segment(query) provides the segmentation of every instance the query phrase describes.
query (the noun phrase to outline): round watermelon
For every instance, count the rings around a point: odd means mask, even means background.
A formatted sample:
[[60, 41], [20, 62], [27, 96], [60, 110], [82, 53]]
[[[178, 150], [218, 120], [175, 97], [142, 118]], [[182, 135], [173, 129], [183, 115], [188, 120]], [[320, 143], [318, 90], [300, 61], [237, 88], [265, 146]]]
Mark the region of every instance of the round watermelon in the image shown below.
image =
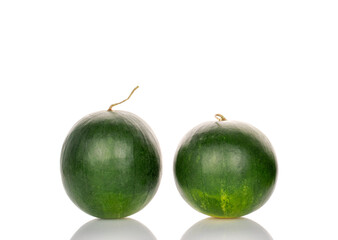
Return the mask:
[[183, 198], [194, 208], [202, 213], [215, 217], [224, 218], [236, 218], [250, 213], [261, 207], [269, 198], [273, 192], [276, 181], [277, 169], [276, 157], [274, 151], [270, 142], [266, 136], [256, 128], [248, 124], [237, 121], [229, 121], [219, 114], [220, 117], [219, 121], [212, 121], [200, 124], [187, 133], [178, 147], [174, 161], [174, 171], [176, 184], [179, 191]]
[[122, 218], [137, 212], [149, 203], [156, 192], [159, 185], [161, 173], [161, 156], [158, 141], [149, 126], [139, 117], [129, 112], [123, 111], [101, 111], [88, 115], [75, 124], [66, 138], [62, 147], [61, 160], [61, 172], [63, 184], [68, 195], [75, 204], [86, 213], [99, 218]]

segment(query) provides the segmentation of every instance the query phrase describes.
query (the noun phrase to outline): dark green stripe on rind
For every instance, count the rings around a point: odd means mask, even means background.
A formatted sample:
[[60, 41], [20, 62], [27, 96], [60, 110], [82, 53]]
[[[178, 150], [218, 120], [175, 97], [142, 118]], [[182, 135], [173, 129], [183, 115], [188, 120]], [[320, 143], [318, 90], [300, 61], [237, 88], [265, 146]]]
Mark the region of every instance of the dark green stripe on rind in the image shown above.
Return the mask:
[[100, 218], [120, 218], [131, 215], [144, 207], [152, 198], [156, 192], [159, 185], [161, 170], [161, 165], [159, 145], [154, 135], [149, 127], [142, 119], [131, 113], [123, 111], [101, 111], [85, 117], [75, 124], [66, 139], [63, 146], [61, 156], [61, 173], [64, 186], [69, 196], [76, 205], [87, 213]]
[[182, 141], [176, 153], [174, 167], [176, 184], [182, 196], [192, 207], [201, 212], [211, 216], [226, 218], [232, 218], [245, 215], [261, 207], [268, 199], [272, 193], [275, 184], [277, 172], [277, 167], [276, 158], [272, 147], [268, 139], [257, 129], [247, 124], [234, 121], [222, 121], [220, 122], [209, 122], [201, 124], [189, 132]]

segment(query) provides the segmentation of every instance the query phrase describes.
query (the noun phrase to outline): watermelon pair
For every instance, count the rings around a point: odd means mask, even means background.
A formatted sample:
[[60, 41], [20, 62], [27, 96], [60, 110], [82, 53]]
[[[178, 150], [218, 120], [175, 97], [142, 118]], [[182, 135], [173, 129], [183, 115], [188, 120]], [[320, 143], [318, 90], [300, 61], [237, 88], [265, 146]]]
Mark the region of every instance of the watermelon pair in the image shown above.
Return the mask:
[[[88, 115], [76, 123], [69, 133], [64, 142], [61, 154], [61, 172], [63, 184], [68, 195], [75, 204], [85, 212], [99, 218], [122, 218], [137, 212], [147, 205], [155, 194], [159, 186], [161, 175], [161, 155], [158, 141], [149, 126], [139, 117], [129, 112], [112, 110], [113, 106], [128, 100], [137, 88], [137, 86], [125, 101], [112, 105], [107, 111], [101, 111]], [[233, 218], [245, 215], [261, 207], [268, 199], [272, 193], [276, 182], [277, 168], [276, 158], [272, 147], [268, 139], [257, 129], [250, 125], [236, 121], [228, 121], [222, 115], [216, 114], [218, 121], [205, 122], [192, 129], [184, 138], [177, 149], [174, 162], [174, 169], [176, 185], [183, 198], [195, 209], [207, 215], [223, 218]]]

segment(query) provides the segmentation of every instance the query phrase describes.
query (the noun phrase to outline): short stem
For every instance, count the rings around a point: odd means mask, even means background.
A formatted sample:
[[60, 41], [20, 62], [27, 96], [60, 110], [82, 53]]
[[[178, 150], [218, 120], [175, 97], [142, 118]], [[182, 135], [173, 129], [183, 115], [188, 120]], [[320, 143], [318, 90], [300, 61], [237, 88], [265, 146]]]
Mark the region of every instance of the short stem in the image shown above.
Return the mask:
[[128, 97], [129, 98], [127, 98], [124, 100], [118, 103], [117, 103], [110, 105], [109, 109], [106, 111], [112, 111], [112, 107], [113, 107], [122, 103], [126, 101], [130, 98], [137, 88], [139, 88], [139, 86], [136, 86], [132, 91]]
[[219, 114], [215, 114], [215, 118], [219, 121], [226, 121], [227, 120], [223, 115]]

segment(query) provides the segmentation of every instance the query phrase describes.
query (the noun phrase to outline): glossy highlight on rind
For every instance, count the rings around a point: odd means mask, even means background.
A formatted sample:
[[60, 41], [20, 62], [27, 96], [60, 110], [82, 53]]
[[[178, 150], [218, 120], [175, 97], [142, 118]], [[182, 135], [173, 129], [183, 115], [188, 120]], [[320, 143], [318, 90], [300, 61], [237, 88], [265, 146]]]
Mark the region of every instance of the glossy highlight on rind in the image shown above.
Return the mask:
[[176, 153], [174, 161], [174, 169], [176, 185], [181, 195], [192, 207], [201, 212], [210, 216], [222, 218], [234, 218], [246, 215], [258, 209], [268, 200], [272, 193], [275, 185], [277, 174], [277, 163], [275, 154], [271, 144], [265, 135], [256, 128], [246, 123], [235, 121], [213, 121], [204, 123], [199, 125], [186, 134], [179, 146]]
[[149, 126], [140, 117], [125, 111], [101, 111], [86, 116], [74, 125], [64, 142], [61, 154], [61, 174], [64, 187], [69, 197], [80, 209], [93, 216], [107, 219], [122, 218], [138, 212], [153, 198], [159, 186], [161, 175], [161, 155], [158, 141]]

